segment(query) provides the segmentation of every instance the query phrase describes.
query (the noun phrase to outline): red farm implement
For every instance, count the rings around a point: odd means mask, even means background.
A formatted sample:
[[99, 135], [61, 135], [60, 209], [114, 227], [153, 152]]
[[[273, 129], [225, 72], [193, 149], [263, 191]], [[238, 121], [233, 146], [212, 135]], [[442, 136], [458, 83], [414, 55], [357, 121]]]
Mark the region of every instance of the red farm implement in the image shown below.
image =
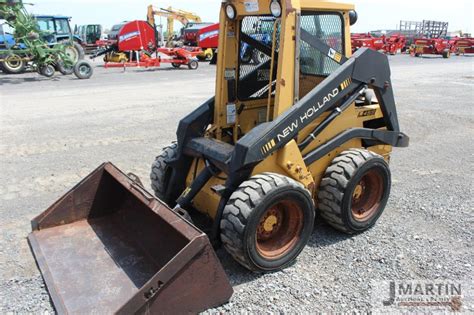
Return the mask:
[[98, 41], [97, 43], [101, 48], [92, 57], [97, 57], [104, 54], [105, 68], [134, 67], [142, 67], [146, 68], [155, 67], [159, 67], [164, 63], [171, 64], [174, 68], [178, 68], [183, 65], [187, 65], [189, 69], [195, 70], [199, 66], [196, 56], [202, 53], [202, 49], [198, 47], [166, 48], [159, 48], [158, 45], [155, 30], [147, 22], [138, 20], [118, 25], [117, 35], [110, 39], [105, 41]]
[[410, 55], [412, 56], [419, 57], [423, 55], [440, 55], [444, 58], [449, 58], [451, 54], [451, 45], [447, 39], [439, 38], [419, 38], [414, 40], [414, 42], [410, 48]]
[[407, 41], [405, 36], [397, 34], [396, 34], [384, 39], [385, 40], [385, 44], [383, 49], [385, 53], [387, 53], [391, 55], [395, 55], [399, 52], [405, 52], [406, 42]]
[[450, 40], [451, 50], [451, 52], [457, 55], [472, 54], [474, 53], [474, 38], [464, 38], [458, 37]]
[[356, 34], [352, 34], [351, 36], [352, 50], [354, 52], [359, 49], [362, 48], [368, 48], [377, 51], [383, 50], [385, 44], [384, 37], [382, 37], [378, 38], [373, 36], [369, 33], [360, 33]]
[[196, 70], [199, 66], [196, 56], [202, 51], [198, 50], [188, 50], [184, 48], [158, 48], [154, 57], [143, 52], [138, 55], [133, 61], [115, 62], [105, 62], [105, 68], [111, 68], [144, 67], [142, 68], [160, 67], [164, 63], [171, 64], [174, 68], [178, 68], [186, 64], [190, 70]]
[[203, 49], [209, 49], [209, 48], [214, 50], [217, 49], [218, 45], [219, 35], [219, 23], [217, 23], [206, 27], [199, 30], [198, 35], [198, 46], [202, 48]]
[[382, 52], [388, 54], [395, 55], [399, 51], [403, 51], [406, 44], [406, 37], [398, 34], [387, 37], [386, 36], [376, 37], [369, 33], [359, 33], [357, 34], [352, 34], [351, 37], [352, 48], [353, 52], [361, 48], [368, 48], [373, 50]]

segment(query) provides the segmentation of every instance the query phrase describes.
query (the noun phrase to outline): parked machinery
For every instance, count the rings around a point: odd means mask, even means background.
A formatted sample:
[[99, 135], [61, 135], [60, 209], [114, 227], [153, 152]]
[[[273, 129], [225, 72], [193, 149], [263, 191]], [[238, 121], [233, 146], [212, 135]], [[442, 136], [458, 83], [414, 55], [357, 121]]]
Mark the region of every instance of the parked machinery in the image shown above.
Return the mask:
[[[219, 22], [202, 28], [198, 31], [197, 38], [197, 46], [204, 50], [206, 55], [206, 59], [209, 59], [211, 64], [217, 64], [217, 52], [219, 37]], [[209, 51], [213, 52], [209, 55]]]
[[414, 42], [410, 48], [410, 55], [416, 57], [420, 57], [424, 55], [440, 55], [444, 58], [450, 58], [451, 54], [451, 46], [448, 39], [440, 38], [415, 38]]
[[442, 39], [447, 38], [449, 22], [427, 20], [421, 21], [400, 21], [400, 34], [406, 36], [406, 48], [412, 56], [420, 56], [423, 54], [428, 54], [443, 55], [443, 57], [448, 58], [450, 54], [448, 51], [450, 47], [449, 42], [446, 42]]
[[404, 52], [405, 50], [406, 40], [405, 36], [398, 34], [394, 34], [388, 37], [384, 35], [380, 37], [376, 37], [369, 33], [357, 33], [355, 34], [351, 34], [351, 38], [352, 50], [354, 52], [359, 49], [365, 47], [373, 50], [382, 52], [387, 54], [394, 55], [399, 52]]
[[98, 46], [97, 42], [101, 40], [102, 32], [102, 26], [98, 24], [89, 24], [85, 25], [81, 25], [77, 27], [76, 35], [80, 37], [82, 41], [82, 45], [87, 53], [90, 53], [96, 50]]
[[352, 49], [353, 53], [359, 49], [362, 48], [368, 48], [377, 51], [381, 51], [384, 47], [385, 43], [384, 41], [384, 37], [375, 37], [373, 36], [369, 33], [354, 33], [356, 34], [351, 34], [351, 39]]
[[70, 74], [74, 73], [79, 79], [87, 79], [91, 77], [93, 72], [93, 68], [88, 62], [83, 60], [75, 61], [68, 53], [68, 45], [74, 46], [74, 42], [65, 43], [56, 41], [53, 45], [49, 44], [48, 40], [49, 33], [41, 30], [36, 19], [26, 11], [21, 0], [0, 0], [0, 18], [5, 19], [7, 24], [14, 30], [14, 34], [15, 46], [7, 46], [5, 50], [0, 50], [0, 61], [4, 67], [10, 63], [19, 64], [26, 62], [31, 63], [33, 68], [46, 77], [52, 77], [57, 70], [63, 74]]
[[474, 38], [464, 37], [455, 37], [457, 38], [452, 38], [449, 42], [449, 43], [451, 47], [451, 52], [459, 56], [459, 55], [472, 54], [474, 53]]
[[174, 68], [178, 68], [182, 65], [187, 65], [189, 69], [195, 70], [199, 67], [195, 57], [202, 51], [191, 51], [184, 48], [159, 48], [157, 38], [157, 32], [150, 24], [145, 21], [136, 20], [119, 24], [118, 27], [113, 28], [118, 30], [107, 40], [100, 43], [104, 46], [93, 54], [93, 58], [104, 55], [105, 68], [120, 67], [159, 67], [163, 63], [171, 64]]
[[384, 52], [393, 55], [397, 54], [399, 52], [404, 53], [406, 50], [406, 37], [402, 35], [398, 34], [395, 34], [385, 38]]
[[[151, 5], [149, 5], [147, 12], [147, 22], [155, 29], [157, 28], [155, 16], [163, 17], [167, 19], [167, 29], [165, 46], [171, 48], [178, 47], [182, 47], [190, 51], [196, 52], [199, 47], [198, 42], [198, 36], [199, 30], [213, 24], [211, 23], [203, 23], [200, 17], [193, 13], [177, 9], [170, 7], [166, 9], [162, 8], [158, 10]], [[208, 48], [201, 51], [197, 54], [197, 58], [201, 60], [212, 59], [213, 55], [213, 49]], [[183, 25], [182, 33], [178, 36], [174, 33], [174, 22], [177, 21]], [[164, 33], [162, 25], [160, 25], [162, 35]]]

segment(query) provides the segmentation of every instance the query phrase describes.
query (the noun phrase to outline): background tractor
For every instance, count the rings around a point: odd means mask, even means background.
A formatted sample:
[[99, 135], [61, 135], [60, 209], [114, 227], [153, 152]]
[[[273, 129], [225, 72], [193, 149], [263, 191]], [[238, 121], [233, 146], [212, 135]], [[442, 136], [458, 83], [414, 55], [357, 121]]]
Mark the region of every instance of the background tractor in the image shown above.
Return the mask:
[[[306, 245], [312, 232], [317, 211], [332, 227], [349, 234], [360, 233], [372, 227], [382, 214], [390, 195], [391, 179], [389, 164], [392, 147], [407, 147], [410, 139], [400, 131], [387, 56], [363, 47], [351, 56], [350, 28], [357, 16], [352, 5], [326, 1], [266, 0], [247, 2], [229, 0], [221, 2], [219, 48], [215, 95], [180, 121], [177, 131], [177, 141], [162, 150], [152, 165], [151, 182], [156, 198], [147, 191], [136, 176], [123, 173], [110, 163], [104, 163], [33, 221], [29, 241], [56, 307], [63, 313], [193, 313], [227, 302], [233, 292], [211, 247], [221, 244], [238, 263], [252, 271], [275, 271], [291, 265]], [[264, 54], [259, 64], [243, 62], [240, 51], [244, 43]], [[251, 35], [260, 21], [272, 21], [270, 42]]]
[[7, 73], [20, 73], [24, 71], [28, 63], [41, 74], [48, 77], [53, 76], [56, 70], [66, 75], [74, 73], [78, 78], [83, 79], [90, 78], [93, 72], [92, 66], [84, 60], [84, 52], [79, 43], [74, 40], [69, 24], [69, 18], [65, 17], [43, 16], [34, 17], [26, 11], [21, 0], [0, 0], [0, 19], [4, 19], [9, 29], [13, 30], [12, 39], [10, 42], [4, 41], [4, 45], [0, 48], [0, 65], [3, 71]]

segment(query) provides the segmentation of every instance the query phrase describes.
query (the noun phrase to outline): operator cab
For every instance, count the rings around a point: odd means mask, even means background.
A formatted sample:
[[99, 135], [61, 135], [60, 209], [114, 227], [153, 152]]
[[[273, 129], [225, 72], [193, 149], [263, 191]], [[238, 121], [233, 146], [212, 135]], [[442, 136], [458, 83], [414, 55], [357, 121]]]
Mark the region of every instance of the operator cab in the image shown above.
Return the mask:
[[[224, 129], [224, 134], [234, 138], [234, 142], [260, 123], [271, 121], [287, 108], [306, 95], [334, 71], [349, 57], [351, 52], [350, 43], [346, 30], [358, 17], [349, 5], [346, 11], [316, 10], [302, 8], [301, 13], [296, 15], [296, 31], [291, 32], [291, 40], [282, 37], [282, 27], [289, 27], [288, 19], [281, 19], [282, 10], [272, 6], [279, 1], [272, 1], [267, 14], [256, 14], [249, 12], [253, 8], [247, 8], [231, 3], [227, 4], [226, 11], [228, 23], [225, 47], [226, 52], [224, 76], [227, 92], [223, 99], [226, 104], [225, 112], [229, 129]], [[280, 42], [295, 43], [294, 51], [281, 51]], [[237, 45], [231, 45], [235, 38]], [[277, 82], [278, 76], [283, 79]], [[287, 82], [293, 78], [295, 82]], [[236, 58], [235, 48], [238, 49]], [[287, 37], [290, 32], [286, 31]]]

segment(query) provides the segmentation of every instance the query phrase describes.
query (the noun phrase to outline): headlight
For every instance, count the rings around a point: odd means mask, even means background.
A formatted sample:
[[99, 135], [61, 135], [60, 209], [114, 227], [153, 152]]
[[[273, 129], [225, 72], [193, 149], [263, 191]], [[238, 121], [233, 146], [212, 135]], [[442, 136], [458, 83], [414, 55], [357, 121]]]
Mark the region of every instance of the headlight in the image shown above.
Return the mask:
[[231, 4], [228, 4], [225, 9], [227, 18], [231, 20], [234, 20], [236, 17], [236, 11], [235, 7]]
[[270, 10], [272, 15], [277, 18], [281, 16], [282, 12], [282, 8], [280, 2], [276, 0], [273, 0], [270, 5]]

